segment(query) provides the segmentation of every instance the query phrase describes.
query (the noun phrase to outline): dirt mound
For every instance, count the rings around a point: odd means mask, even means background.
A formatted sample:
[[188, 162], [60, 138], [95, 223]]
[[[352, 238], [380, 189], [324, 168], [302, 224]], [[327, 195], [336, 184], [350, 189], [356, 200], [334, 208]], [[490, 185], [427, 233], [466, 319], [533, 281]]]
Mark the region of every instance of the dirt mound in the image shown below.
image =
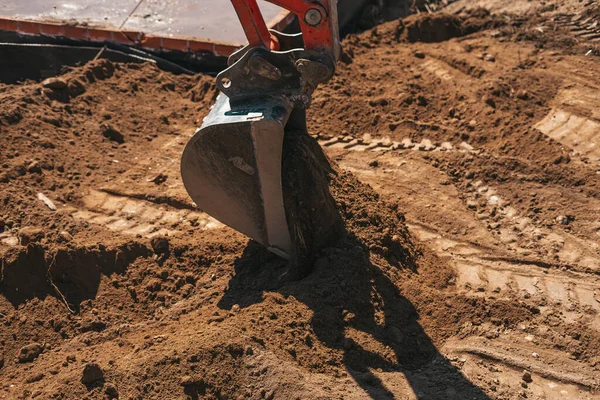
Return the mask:
[[362, 34], [358, 35], [358, 39], [352, 35], [346, 40], [346, 44], [358, 42], [364, 46], [373, 45], [382, 42], [387, 43], [391, 41], [400, 42], [415, 42], [434, 43], [446, 41], [456, 37], [460, 37], [483, 30], [504, 26], [506, 22], [499, 17], [492, 15], [484, 8], [475, 8], [456, 15], [441, 13], [422, 13], [411, 15], [403, 19], [388, 22], [374, 28]]
[[[453, 286], [455, 275], [447, 264], [415, 245], [404, 223], [404, 217], [395, 205], [385, 202], [368, 186], [358, 181], [352, 174], [340, 171], [335, 165], [330, 170], [330, 194], [337, 205], [346, 231], [337, 242], [322, 250], [315, 262], [310, 274], [302, 280], [289, 282], [285, 279], [286, 265], [258, 245], [250, 244], [235, 262], [235, 272], [217, 306], [236, 314], [226, 327], [236, 326], [267, 349], [293, 359], [302, 367], [314, 372], [338, 376], [346, 370], [360, 386], [375, 397], [391, 395], [371, 370], [394, 371], [410, 371], [418, 369], [434, 360], [439, 362], [435, 373], [445, 374], [458, 391], [481, 397], [481, 392], [458, 374], [455, 368], [441, 357], [435, 346], [458, 331], [462, 324], [473, 319], [493, 318], [508, 327], [528, 319], [533, 312], [524, 305], [505, 302], [472, 301], [460, 296], [440, 294]], [[414, 382], [419, 391], [432, 396], [443, 396], [449, 386], [428, 387], [424, 382]]]
[[405, 40], [411, 42], [440, 42], [462, 35], [461, 21], [458, 17], [444, 14], [423, 14], [412, 16], [400, 21], [397, 28], [396, 40]]
[[[286, 144], [293, 176], [286, 190], [313, 190], [319, 180], [328, 182], [328, 192], [319, 197], [330, 211], [331, 222], [300, 216], [306, 247], [326, 247], [299, 266], [304, 280], [291, 280], [285, 262], [230, 230], [206, 231], [203, 226], [172, 219], [168, 229], [178, 228], [184, 235], [150, 240], [139, 235], [126, 239], [107, 230], [113, 224], [128, 225], [116, 211], [105, 217], [97, 213], [105, 206], [85, 193], [92, 189], [101, 191], [93, 195], [128, 209], [141, 202], [163, 207], [159, 213], [145, 206], [157, 218], [168, 208], [188, 213], [186, 199], [170, 193], [171, 176], [156, 182], [134, 167], [133, 155], [153, 157], [146, 149], [155, 140], [159, 141], [158, 152], [162, 157], [166, 137], [183, 128], [192, 131], [215, 92], [206, 78], [176, 77], [157, 71], [153, 66], [96, 63], [72, 70], [60, 77], [66, 84], [4, 86], [3, 111], [19, 108], [19, 119], [3, 118], [4, 139], [1, 145], [9, 156], [4, 166], [6, 195], [14, 200], [1, 202], [5, 234], [21, 230], [31, 243], [6, 250], [2, 258], [1, 311], [4, 316], [4, 335], [15, 334], [17, 339], [4, 339], [5, 370], [16, 380], [21, 367], [12, 361], [21, 347], [44, 340], [50, 347], [81, 340], [87, 347], [77, 359], [96, 360], [105, 380], [81, 385], [84, 364], [64, 360], [65, 354], [49, 352], [44, 346], [34, 365], [64, 379], [65, 385], [47, 391], [71, 398], [95, 395], [116, 384], [121, 395], [147, 393], [165, 397], [177, 392], [233, 397], [243, 394], [249, 365], [255, 363], [255, 353], [269, 352], [307, 371], [340, 377], [347, 370], [364, 390], [386, 394], [386, 389], [369, 369], [413, 370], [441, 357], [435, 346], [457, 331], [449, 322], [488, 312], [511, 325], [526, 318], [528, 311], [519, 305], [482, 304], [441, 293], [452, 289], [454, 274], [449, 266], [415, 244], [408, 232], [400, 208], [381, 199], [375, 192], [327, 159], [311, 137], [305, 134], [292, 136]], [[122, 324], [164, 325], [150, 339], [173, 327], [184, 337], [189, 327], [177, 328], [176, 321], [197, 308], [188, 327], [207, 326], [206, 335], [195, 335], [194, 345], [152, 338], [153, 346], [164, 346], [159, 353], [148, 353], [138, 366], [121, 366], [121, 351], [109, 348], [116, 337], [132, 335], [126, 342], [145, 343], [148, 333], [135, 334]], [[471, 394], [479, 391], [460, 377], [453, 366], [444, 361], [437, 370], [455, 378], [453, 382]], [[140, 385], [126, 376], [142, 374], [161, 376], [160, 385]], [[59, 210], [53, 211], [42, 201], [31, 201], [43, 191]], [[109, 176], [128, 183], [130, 194], [119, 185], [104, 187]], [[73, 81], [81, 82], [86, 91], [68, 89]], [[31, 377], [43, 387], [46, 377]], [[210, 374], [218, 365], [226, 374]], [[264, 380], [263, 388], [280, 387]], [[306, 153], [317, 156], [307, 163]], [[422, 390], [435, 393], [417, 381]]]
[[[286, 136], [286, 200], [305, 242], [299, 252], [320, 248], [291, 269], [280, 258], [197, 210], [186, 195], [177, 168], [182, 149], [207, 112], [216, 93], [212, 77], [170, 75], [150, 65], [129, 65], [100, 61], [69, 70], [49, 82], [0, 85], [0, 254], [1, 266], [0, 303], [0, 393], [8, 398], [319, 398], [555, 398], [589, 398], [599, 366], [597, 243], [598, 177], [594, 162], [584, 159], [565, 143], [550, 139], [535, 126], [559, 107], [582, 127], [594, 127], [597, 107], [584, 112], [585, 96], [569, 92], [594, 79], [591, 60], [550, 55], [499, 30], [465, 36], [468, 30], [495, 26], [496, 18], [478, 10], [470, 15], [420, 15], [386, 24], [345, 41], [345, 53], [334, 80], [315, 94], [308, 125], [319, 142], [305, 134]], [[309, 209], [293, 194], [318, 188], [321, 181], [328, 184]], [[577, 102], [560, 103], [565, 89]], [[576, 83], [564, 80], [579, 73]]]

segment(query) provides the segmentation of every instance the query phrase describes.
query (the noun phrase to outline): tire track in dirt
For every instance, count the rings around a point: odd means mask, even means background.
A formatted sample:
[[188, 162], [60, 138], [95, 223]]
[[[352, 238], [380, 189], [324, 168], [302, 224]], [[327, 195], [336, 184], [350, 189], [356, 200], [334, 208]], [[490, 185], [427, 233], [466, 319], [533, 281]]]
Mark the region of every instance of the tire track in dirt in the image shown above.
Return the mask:
[[600, 98], [597, 88], [581, 84], [564, 87], [558, 94], [554, 101], [555, 105], [545, 118], [534, 126], [549, 137], [563, 144], [572, 150], [574, 156], [586, 157], [596, 164], [600, 172], [600, 111]]
[[[597, 15], [593, 15], [588, 16], [583, 13], [576, 14], [560, 14], [555, 17], [554, 20], [557, 24], [566, 28], [577, 38], [581, 40], [586, 40], [592, 43], [600, 43], [600, 19]], [[589, 1], [586, 6], [591, 8], [593, 2]]]
[[[546, 256], [549, 248], [559, 260], [548, 262], [569, 265], [573, 265], [576, 269], [595, 270], [600, 269], [600, 260], [598, 256], [600, 246], [596, 241], [584, 240], [565, 232], [558, 234], [551, 230], [539, 226], [535, 226], [530, 218], [520, 215], [518, 210], [498, 194], [497, 190], [478, 180], [469, 185], [465, 194], [467, 205], [478, 213], [485, 221], [490, 214], [499, 214], [503, 216], [502, 224], [490, 222], [487, 226], [508, 248], [518, 252], [523, 257], [530, 256], [534, 250], [530, 250], [529, 246], [517, 243], [524, 236], [541, 247], [537, 252], [539, 256]], [[434, 144], [430, 139], [424, 139], [419, 143], [413, 143], [407, 138], [401, 142], [393, 141], [388, 138], [374, 140], [368, 136], [362, 139], [357, 139], [352, 136], [328, 138], [320, 137], [319, 142], [324, 148], [332, 150], [387, 152], [392, 152], [397, 158], [394, 162], [401, 163], [401, 154], [394, 152], [400, 149], [407, 149], [423, 151], [458, 151], [464, 153], [478, 154], [480, 152], [463, 141], [457, 150], [448, 142]], [[482, 206], [482, 199], [486, 199]]]
[[188, 198], [179, 174], [179, 159], [185, 143], [193, 134], [195, 130], [184, 130], [167, 137], [162, 137], [154, 141], [143, 156], [136, 156], [119, 178], [119, 183], [108, 183], [100, 188], [91, 190], [82, 200], [83, 205], [71, 214], [75, 218], [105, 227], [120, 234], [150, 238], [163, 235], [172, 236], [182, 235], [183, 227], [193, 227], [202, 231], [223, 228], [223, 224], [199, 210], [195, 206]]
[[409, 138], [404, 138], [401, 142], [397, 141], [393, 141], [388, 137], [381, 139], [373, 139], [370, 135], [366, 134], [361, 139], [350, 135], [329, 137], [323, 136], [313, 136], [318, 140], [319, 144], [325, 148], [338, 149], [342, 149], [361, 152], [364, 151], [383, 152], [404, 149], [409, 149], [415, 151], [452, 151], [469, 152], [478, 153], [473, 147], [464, 141], [456, 148], [449, 142], [435, 143], [431, 139], [424, 138], [418, 143], [414, 142]]
[[[479, 298], [532, 302], [538, 304], [541, 315], [560, 315], [561, 325], [577, 327], [583, 323], [589, 329], [600, 333], [600, 277], [577, 263], [567, 270], [549, 260], [545, 263], [544, 257], [517, 255], [510, 247], [511, 242], [489, 229], [487, 221], [479, 219], [474, 211], [453, 192], [457, 190], [453, 185], [442, 184], [444, 178], [421, 157], [427, 153], [400, 151], [372, 152], [355, 152], [350, 149], [330, 148], [328, 154], [337, 159], [342, 167], [355, 173], [361, 180], [374, 186], [379, 193], [385, 196], [399, 196], [400, 207], [406, 214], [409, 230], [419, 242], [450, 263], [457, 273], [455, 283], [460, 293]], [[520, 379], [519, 370], [526, 369], [536, 374], [535, 382], [529, 385], [539, 396], [551, 396], [556, 392], [575, 398], [586, 398], [580, 391], [582, 387], [592, 391], [600, 384], [593, 370], [584, 363], [570, 360], [570, 355], [549, 345], [552, 341], [544, 331], [537, 332], [538, 323], [532, 323], [531, 328], [523, 326], [523, 333], [501, 330], [486, 321], [474, 335], [464, 334], [449, 341], [442, 347], [451, 360], [454, 354], [472, 361], [467, 367], [464, 361], [457, 363], [470, 378], [477, 381], [478, 377], [503, 368], [502, 377], [514, 372], [517, 383]], [[468, 235], [453, 235], [421, 219], [424, 213], [418, 209], [428, 209], [433, 215], [428, 216], [435, 221], [438, 215], [449, 214], [467, 227]], [[413, 186], [416, 175], [429, 177], [414, 193], [408, 194], [406, 189]], [[501, 212], [509, 220], [521, 220], [514, 208], [506, 207]], [[378, 160], [378, 168], [369, 167], [370, 160]], [[499, 197], [493, 189], [488, 188], [490, 198]], [[556, 368], [543, 368], [551, 359]], [[498, 386], [490, 379], [481, 385]], [[530, 221], [533, 231], [541, 228]], [[480, 184], [473, 186], [475, 191], [482, 188]]]
[[[451, 193], [443, 197], [445, 201], [454, 202], [453, 213], [480, 225], [480, 229], [471, 231], [468, 241], [451, 238], [444, 232], [418, 220], [418, 216], [413, 216], [409, 207], [406, 211], [410, 230], [420, 241], [436, 251], [439, 256], [451, 260], [458, 274], [457, 285], [472, 295], [494, 294], [524, 296], [548, 296], [550, 301], [561, 306], [566, 311], [581, 307], [600, 312], [600, 277], [592, 272], [599, 263], [590, 248], [599, 247], [597, 243], [582, 241], [570, 235], [551, 233], [545, 228], [536, 226], [529, 218], [519, 216], [517, 210], [510, 206], [503, 206], [504, 201], [497, 195], [496, 191], [476, 182], [473, 191], [483, 193], [489, 205], [496, 208], [502, 217], [503, 228], [490, 229], [486, 221], [475, 218], [469, 202], [463, 203]], [[377, 158], [384, 171], [380, 172], [362, 167], [369, 162], [356, 157], [343, 158], [340, 163], [371, 185], [376, 181], [381, 185], [382, 175], [386, 175], [383, 194], [404, 192], [403, 184], [410, 185], [412, 165], [398, 168], [389, 168], [393, 165], [403, 165], [405, 155], [396, 151]], [[533, 256], [529, 250], [520, 255], [512, 245], [515, 241], [511, 234], [514, 225], [525, 226], [524, 232], [533, 237], [543, 232], [551, 238], [540, 243], [543, 249], [559, 241], [565, 244], [567, 251], [557, 253], [562, 262], [569, 262], [574, 270], [569, 278], [551, 258], [543, 262], [545, 257]], [[436, 193], [429, 193], [428, 198], [423, 198], [424, 192], [420, 192], [419, 203], [429, 203], [430, 209], [441, 196]], [[600, 329], [600, 319], [596, 319], [596, 329]], [[494, 245], [498, 242], [501, 247], [494, 252]], [[474, 242], [490, 245], [477, 246]], [[436, 175], [429, 173], [431, 180]], [[441, 184], [439, 188], [448, 188]]]
[[[561, 388], [561, 394], [569, 399], [569, 392], [580, 387], [593, 391], [600, 385], [600, 379], [594, 374], [582, 374], [576, 362], [561, 360], [559, 365], [550, 367], [548, 361], [554, 359], [553, 353], [540, 350], [514, 335], [509, 338], [503, 338], [498, 341], [492, 342], [488, 340], [477, 338], [471, 338], [466, 342], [451, 340], [444, 345], [444, 349], [459, 354], [469, 354], [483, 360], [490, 360], [496, 363], [514, 369], [514, 372], [526, 370], [531, 372], [535, 375], [536, 385], [540, 385], [544, 383], [554, 390], [556, 383], [575, 385], [575, 388]], [[546, 378], [546, 382], [539, 382], [540, 378]], [[505, 351], [509, 347], [512, 351]], [[514, 376], [518, 380], [520, 376]], [[571, 371], [579, 371], [574, 373]]]
[[89, 194], [83, 198], [84, 208], [71, 213], [73, 217], [106, 227], [107, 229], [127, 235], [141, 235], [150, 238], [161, 235], [174, 236], [180, 232], [176, 227], [181, 224], [186, 224], [206, 230], [219, 228], [223, 226], [220, 222], [202, 212], [175, 208], [167, 205], [154, 203], [150, 201], [139, 200], [128, 196], [120, 196], [92, 189]]
[[[511, 250], [524, 257], [528, 257], [533, 254], [542, 259], [553, 256], [554, 260], [548, 262], [566, 265], [576, 269], [596, 272], [600, 271], [600, 245], [595, 241], [583, 239], [571, 234], [554, 230], [540, 225], [536, 225], [531, 218], [521, 215], [517, 209], [511, 205], [510, 201], [502, 197], [495, 188], [484, 184], [480, 179], [468, 186], [465, 196], [468, 207], [476, 211], [482, 220], [487, 220], [490, 215], [498, 215], [502, 216], [502, 221], [497, 223], [490, 222], [487, 227]], [[599, 207], [600, 202], [595, 202]]]

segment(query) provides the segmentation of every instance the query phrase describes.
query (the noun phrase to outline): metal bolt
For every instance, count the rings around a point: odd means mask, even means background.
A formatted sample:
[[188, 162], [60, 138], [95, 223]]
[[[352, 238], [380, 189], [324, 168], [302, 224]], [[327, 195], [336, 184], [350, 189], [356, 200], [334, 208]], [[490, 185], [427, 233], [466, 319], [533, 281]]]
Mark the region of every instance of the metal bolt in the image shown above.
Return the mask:
[[296, 68], [302, 75], [311, 80], [315, 80], [319, 82], [325, 80], [329, 76], [330, 72], [327, 66], [321, 62], [317, 61], [313, 61], [306, 59], [300, 59], [296, 61]]
[[297, 70], [302, 73], [303, 72], [306, 70], [306, 65], [304, 61], [304, 60], [301, 59], [296, 62], [296, 64]]
[[304, 18], [306, 23], [312, 26], [317, 26], [321, 23], [322, 19], [322, 15], [320, 11], [316, 8], [312, 8], [307, 11]]

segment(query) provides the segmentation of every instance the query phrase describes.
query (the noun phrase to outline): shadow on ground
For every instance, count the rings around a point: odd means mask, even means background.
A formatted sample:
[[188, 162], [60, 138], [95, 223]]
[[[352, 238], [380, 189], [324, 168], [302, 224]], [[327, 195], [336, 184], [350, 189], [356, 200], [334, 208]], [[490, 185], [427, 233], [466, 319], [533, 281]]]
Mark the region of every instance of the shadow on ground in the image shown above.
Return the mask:
[[90, 299], [95, 299], [100, 285], [101, 275], [109, 275], [113, 273], [124, 273], [128, 265], [139, 257], [147, 257], [152, 254], [151, 250], [142, 244], [132, 242], [109, 248], [101, 245], [69, 248], [63, 247], [48, 250], [37, 244], [30, 244], [26, 247], [11, 248], [0, 260], [0, 291], [15, 308], [33, 298], [44, 298], [48, 295], [57, 297], [61, 301], [73, 312], [77, 313], [81, 302]]
[[[420, 324], [417, 310], [383, 271], [371, 262], [370, 253], [357, 237], [347, 234], [337, 245], [324, 251], [324, 256], [317, 261], [311, 274], [302, 280], [285, 283], [285, 265], [258, 245], [250, 242], [242, 257], [235, 262], [236, 274], [229, 283], [229, 288], [219, 303], [221, 309], [230, 309], [235, 303], [243, 308], [263, 301], [263, 293], [270, 291], [293, 297], [307, 306], [314, 314], [311, 324], [315, 334], [325, 346], [343, 352], [343, 367], [372, 399], [391, 399], [395, 397], [386, 386], [372, 371], [397, 372], [403, 373], [418, 399], [489, 399], [483, 391], [472, 383], [440, 353]], [[393, 349], [392, 354], [384, 356], [365, 347]]]

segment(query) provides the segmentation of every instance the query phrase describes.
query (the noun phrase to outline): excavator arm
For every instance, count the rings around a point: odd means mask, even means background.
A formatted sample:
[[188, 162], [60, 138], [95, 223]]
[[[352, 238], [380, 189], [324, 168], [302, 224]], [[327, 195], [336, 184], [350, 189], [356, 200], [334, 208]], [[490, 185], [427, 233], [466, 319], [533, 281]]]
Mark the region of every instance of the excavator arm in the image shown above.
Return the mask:
[[267, 0], [297, 15], [302, 32], [297, 34], [286, 34], [268, 29], [255, 0], [231, 0], [250, 43], [229, 57], [227, 68], [217, 76], [216, 83], [221, 93], [202, 125], [188, 143], [182, 156], [181, 170], [183, 182], [190, 196], [200, 209], [224, 223], [264, 245], [272, 252], [287, 259], [293, 259], [295, 247], [285, 207], [282, 185], [282, 149], [286, 132], [306, 130], [305, 110], [310, 105], [313, 92], [319, 84], [327, 81], [333, 76], [340, 49], [336, 0]]
[[[339, 35], [336, 0], [315, 1], [289, 0], [266, 0], [288, 10], [297, 16], [302, 33], [305, 49], [320, 51], [334, 55], [338, 52], [339, 45]], [[279, 50], [279, 44], [276, 36], [271, 34], [263, 19], [257, 4], [256, 0], [231, 0], [237, 13], [251, 48], [261, 46], [275, 50]]]

